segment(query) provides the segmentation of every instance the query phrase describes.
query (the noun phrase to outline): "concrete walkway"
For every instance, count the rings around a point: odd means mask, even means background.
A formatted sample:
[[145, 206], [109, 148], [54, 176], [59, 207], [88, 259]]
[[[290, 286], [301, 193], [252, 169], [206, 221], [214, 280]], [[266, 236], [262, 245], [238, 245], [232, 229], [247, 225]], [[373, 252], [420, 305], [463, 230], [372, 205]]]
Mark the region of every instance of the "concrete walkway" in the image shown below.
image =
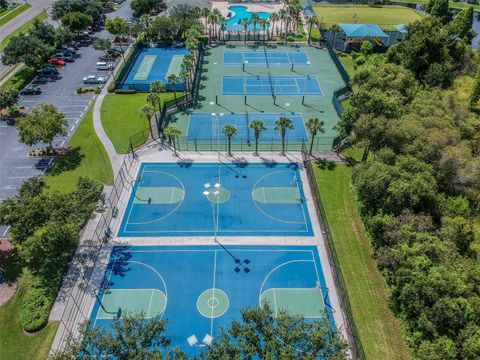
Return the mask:
[[[114, 179], [119, 172], [121, 168], [124, 156], [123, 154], [118, 154], [115, 149], [111, 141], [105, 131], [102, 124], [101, 119], [101, 109], [103, 101], [105, 97], [108, 93], [108, 88], [110, 84], [114, 81], [115, 75], [121, 66], [123, 61], [119, 61], [114, 69], [110, 75], [100, 94], [96, 97], [93, 112], [93, 122], [95, 131], [106, 151], [110, 160], [112, 168]], [[127, 57], [129, 52], [131, 49], [130, 47], [125, 53], [125, 57]]]

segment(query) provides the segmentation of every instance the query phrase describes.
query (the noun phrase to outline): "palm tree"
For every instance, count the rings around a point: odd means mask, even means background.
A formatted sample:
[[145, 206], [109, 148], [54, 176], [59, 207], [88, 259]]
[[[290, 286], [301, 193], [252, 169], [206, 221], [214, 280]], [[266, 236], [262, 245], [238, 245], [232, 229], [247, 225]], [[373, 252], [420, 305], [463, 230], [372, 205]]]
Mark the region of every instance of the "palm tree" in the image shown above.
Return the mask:
[[255, 145], [255, 151], [254, 155], [258, 157], [258, 145], [259, 139], [261, 132], [268, 130], [265, 126], [263, 121], [259, 120], [255, 120], [251, 122], [250, 121], [249, 127], [254, 131]]
[[253, 13], [250, 20], [253, 24], [254, 38], [255, 40], [256, 27], [259, 22], [260, 18], [258, 14], [257, 13]]
[[[158, 109], [159, 113], [161, 109], [161, 105], [159, 108], [159, 104], [161, 101], [161, 99], [159, 94], [154, 92], [150, 92], [146, 97], [146, 100], [149, 105], [154, 109]], [[155, 119], [158, 124], [158, 122], [157, 111], [154, 111]]]
[[182, 68], [180, 74], [180, 78], [184, 83], [184, 93], [185, 97], [187, 96], [188, 86], [189, 75], [188, 70], [184, 69], [182, 65]]
[[149, 125], [150, 130], [150, 134], [153, 139], [153, 131], [151, 123], [151, 119], [154, 113], [155, 113], [155, 109], [149, 104], [145, 104], [139, 109], [138, 113], [139, 117], [146, 117], [147, 120]]
[[157, 94], [157, 95], [159, 99], [157, 103], [158, 112], [161, 113], [162, 107], [162, 103], [160, 99], [160, 93], [165, 92], [166, 89], [164, 84], [159, 80], [154, 80], [150, 85], [150, 93], [152, 93]]
[[311, 16], [307, 18], [308, 32], [308, 36], [307, 43], [310, 44], [311, 42], [311, 34], [313, 26], [316, 26], [318, 23], [317, 19], [315, 16]]
[[208, 31], [208, 19], [210, 14], [210, 10], [207, 8], [202, 8], [201, 11], [201, 15], [204, 17], [205, 21], [205, 33], [209, 32]]
[[172, 145], [174, 149], [174, 156], [177, 157], [176, 140], [182, 133], [181, 130], [174, 126], [169, 125], [169, 126], [164, 129], [163, 134], [169, 141]]
[[228, 156], [232, 156], [231, 153], [231, 141], [232, 137], [236, 134], [237, 130], [237, 129], [234, 125], [228, 124], [222, 128], [222, 132], [227, 139], [228, 141]]
[[288, 17], [287, 14], [287, 10], [284, 8], [282, 8], [279, 12], [279, 17], [282, 22], [280, 28], [280, 34], [282, 31], [282, 24], [286, 32], [286, 26], [287, 28], [286, 22]]
[[242, 25], [244, 29], [245, 34], [244, 37], [244, 43], [246, 43], [247, 34], [248, 28], [250, 24], [250, 22], [248, 18], [243, 18], [242, 21]]
[[177, 75], [172, 73], [169, 76], [168, 74], [167, 80], [172, 86], [174, 94], [175, 104], [177, 104], [177, 97], [176, 88], [176, 84], [179, 79]]
[[341, 29], [339, 25], [335, 24], [336, 25], [332, 25], [329, 30], [332, 34], [332, 47], [335, 47], [335, 42], [337, 34], [337, 33], [341, 31]]
[[320, 118], [310, 118], [306, 121], [305, 126], [310, 135], [311, 139], [310, 147], [309, 151], [309, 155], [312, 155], [313, 146], [314, 142], [314, 139], [318, 132], [319, 133], [325, 133], [325, 130], [324, 125], [325, 125], [324, 121], [319, 119]]
[[282, 150], [281, 155], [285, 155], [285, 140], [286, 130], [289, 129], [291, 130], [295, 128], [291, 119], [286, 117], [281, 117], [275, 121], [275, 130], [280, 132], [281, 137], [282, 141]]
[[272, 13], [270, 16], [270, 20], [272, 23], [271, 35], [272, 39], [274, 35], [274, 31], [276, 23], [279, 19], [280, 19], [278, 14], [276, 13]]
[[263, 40], [265, 43], [266, 37], [266, 29], [268, 22], [269, 24], [268, 20], [261, 18], [259, 21], [259, 23], [263, 30]]
[[223, 20], [223, 17], [221, 13], [218, 9], [213, 9], [212, 13], [214, 16], [214, 33], [216, 38], [217, 36], [218, 23], [222, 20]]

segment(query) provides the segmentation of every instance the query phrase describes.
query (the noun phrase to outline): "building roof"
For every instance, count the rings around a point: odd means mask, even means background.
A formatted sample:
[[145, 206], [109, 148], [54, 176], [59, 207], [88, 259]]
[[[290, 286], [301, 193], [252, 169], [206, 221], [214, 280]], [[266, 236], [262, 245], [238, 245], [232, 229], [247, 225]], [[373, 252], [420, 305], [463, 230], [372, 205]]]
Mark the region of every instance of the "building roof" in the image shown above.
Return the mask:
[[371, 38], [375, 37], [380, 38], [388, 38], [388, 35], [384, 32], [382, 30], [377, 24], [351, 24], [341, 23], [343, 24], [338, 24], [349, 38]]

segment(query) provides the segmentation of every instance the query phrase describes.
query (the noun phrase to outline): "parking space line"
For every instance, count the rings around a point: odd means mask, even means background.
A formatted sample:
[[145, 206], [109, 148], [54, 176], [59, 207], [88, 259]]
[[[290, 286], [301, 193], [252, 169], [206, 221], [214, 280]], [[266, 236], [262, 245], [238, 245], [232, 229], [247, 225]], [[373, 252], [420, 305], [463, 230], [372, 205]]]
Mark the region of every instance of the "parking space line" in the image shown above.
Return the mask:
[[72, 126], [70, 130], [71, 133], [74, 129], [75, 127], [76, 126]]
[[13, 176], [9, 177], [9, 179], [22, 179], [29, 178], [32, 176]]
[[44, 175], [47, 170], [50, 166], [53, 161], [53, 157], [52, 159], [51, 157], [47, 165], [43, 171], [42, 170], [42, 175]]
[[1, 235], [4, 236], [8, 233], [8, 232], [10, 228], [10, 226], [7, 226], [7, 227], [3, 234]]

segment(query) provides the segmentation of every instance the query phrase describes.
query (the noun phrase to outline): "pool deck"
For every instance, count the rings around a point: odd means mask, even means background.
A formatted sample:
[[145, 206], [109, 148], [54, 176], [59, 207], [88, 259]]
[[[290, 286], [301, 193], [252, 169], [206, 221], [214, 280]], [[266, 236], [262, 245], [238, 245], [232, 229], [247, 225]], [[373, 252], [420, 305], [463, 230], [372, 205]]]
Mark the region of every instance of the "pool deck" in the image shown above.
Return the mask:
[[284, 9], [284, 4], [275, 3], [269, 4], [247, 3], [240, 3], [220, 2], [212, 2], [212, 9], [218, 9], [223, 17], [227, 17], [228, 13], [232, 13], [232, 18], [236, 13], [228, 9], [228, 7], [233, 6], [242, 6], [247, 7], [248, 11], [253, 13], [254, 12], [265, 12], [270, 13], [279, 12], [283, 7]]

